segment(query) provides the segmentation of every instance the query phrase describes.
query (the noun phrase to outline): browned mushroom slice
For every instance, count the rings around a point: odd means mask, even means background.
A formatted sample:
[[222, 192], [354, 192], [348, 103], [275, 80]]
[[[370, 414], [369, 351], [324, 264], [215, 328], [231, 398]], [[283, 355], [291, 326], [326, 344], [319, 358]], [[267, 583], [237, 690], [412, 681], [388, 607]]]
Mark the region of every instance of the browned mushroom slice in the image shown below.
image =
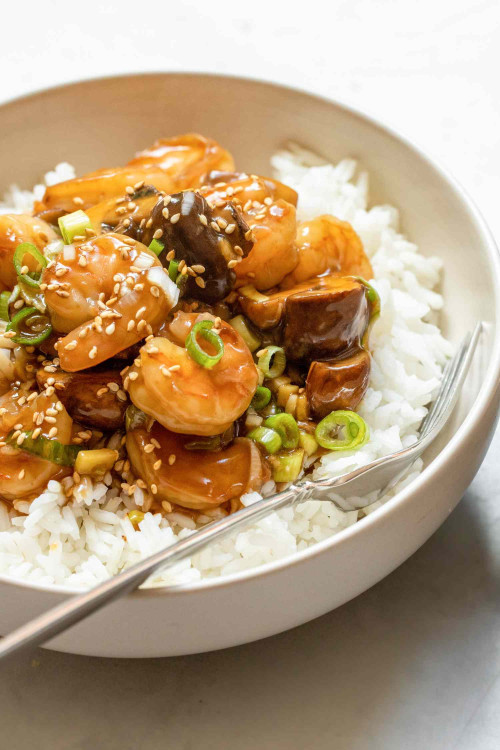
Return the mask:
[[359, 349], [353, 354], [344, 358], [331, 361], [315, 361], [311, 363], [306, 383], [306, 393], [308, 402], [314, 418], [321, 419], [328, 415], [331, 411], [341, 409], [355, 410], [365, 394], [369, 381], [371, 365], [369, 352]]
[[176, 261], [182, 261], [191, 271], [187, 274], [186, 295], [207, 302], [216, 302], [224, 298], [232, 289], [235, 279], [234, 265], [252, 249], [252, 243], [244, 237], [249, 229], [236, 207], [230, 201], [214, 210], [201, 195], [193, 191], [185, 191], [159, 199], [153, 209], [144, 229], [142, 242], [147, 245], [155, 238], [164, 244], [164, 250], [158, 257], [168, 269], [170, 253], [174, 252]]
[[319, 359], [329, 359], [358, 345], [361, 340], [369, 322], [370, 312], [364, 286], [353, 278], [345, 277], [330, 277], [337, 282], [324, 289], [313, 289], [292, 294], [287, 297], [284, 312], [284, 346], [287, 358], [295, 361]]
[[158, 199], [158, 190], [152, 185], [146, 185], [131, 194], [125, 194], [117, 198], [108, 199], [88, 208], [86, 212], [91, 222], [93, 229], [98, 233], [113, 231], [130, 236], [140, 241], [140, 234], [145, 223]]
[[124, 422], [125, 410], [129, 404], [128, 399], [122, 388], [122, 380], [118, 372], [114, 370], [91, 370], [69, 373], [59, 369], [55, 372], [48, 373], [43, 369], [38, 369], [36, 376], [38, 384], [43, 387], [49, 378], [54, 379], [58, 397], [74, 420], [85, 425], [108, 431], [113, 431], [123, 426]]

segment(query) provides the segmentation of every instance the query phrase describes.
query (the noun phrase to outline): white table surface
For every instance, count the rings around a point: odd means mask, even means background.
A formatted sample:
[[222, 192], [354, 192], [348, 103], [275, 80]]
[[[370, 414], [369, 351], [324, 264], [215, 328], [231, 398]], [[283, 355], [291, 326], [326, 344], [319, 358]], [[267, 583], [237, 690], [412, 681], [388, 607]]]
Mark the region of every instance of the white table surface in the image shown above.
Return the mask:
[[[500, 472], [498, 465], [500, 436], [498, 432], [484, 464], [460, 505], [434, 537], [391, 576], [349, 604], [309, 624], [267, 640], [226, 651], [173, 659], [130, 661], [92, 659], [41, 651], [3, 666], [0, 681], [0, 746], [9, 749], [115, 750], [170, 748], [186, 750], [314, 749], [355, 750], [498, 750], [500, 743]], [[52, 0], [34, 4], [28, 1], [3, 9], [1, 55], [4, 71], [0, 85], [0, 98], [5, 99], [42, 87], [89, 76], [137, 70], [207, 70], [254, 76], [296, 85], [349, 101], [381, 117], [439, 157], [466, 186], [500, 238], [500, 8], [497, 0], [336, 0], [320, 15], [321, 3], [221, 2], [95, 2], [77, 4]]]

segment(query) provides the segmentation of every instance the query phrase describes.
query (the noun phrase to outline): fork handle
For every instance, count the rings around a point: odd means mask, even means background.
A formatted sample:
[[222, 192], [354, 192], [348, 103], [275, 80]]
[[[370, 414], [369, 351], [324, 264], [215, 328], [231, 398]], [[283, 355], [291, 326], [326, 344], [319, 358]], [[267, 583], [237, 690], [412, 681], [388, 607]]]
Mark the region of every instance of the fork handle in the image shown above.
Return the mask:
[[117, 575], [90, 590], [74, 596], [23, 625], [5, 637], [0, 642], [0, 659], [28, 647], [34, 647], [43, 643], [120, 597], [136, 589], [152, 574], [167, 564], [173, 564], [194, 553], [201, 548], [250, 521], [255, 521], [287, 505], [305, 500], [312, 492], [312, 488], [307, 482], [299, 487], [294, 485], [281, 493], [260, 501], [195, 532], [188, 537], [144, 559]]

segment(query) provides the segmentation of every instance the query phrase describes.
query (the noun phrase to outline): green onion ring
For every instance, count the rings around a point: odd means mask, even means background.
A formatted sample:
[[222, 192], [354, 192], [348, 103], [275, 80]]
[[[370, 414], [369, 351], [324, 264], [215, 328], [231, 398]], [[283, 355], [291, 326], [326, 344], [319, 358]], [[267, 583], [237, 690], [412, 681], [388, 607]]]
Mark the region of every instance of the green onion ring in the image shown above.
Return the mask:
[[272, 456], [270, 460], [272, 472], [272, 477], [275, 482], [293, 482], [297, 480], [302, 469], [304, 456], [304, 449], [298, 449], [287, 454], [276, 456]]
[[58, 222], [64, 244], [71, 244], [75, 236], [85, 236], [86, 229], [92, 229], [92, 225], [90, 219], [86, 213], [80, 209], [59, 218]]
[[[5, 329], [8, 331], [15, 331], [17, 335], [12, 339], [16, 344], [31, 345], [36, 345], [42, 342], [49, 337], [52, 331], [52, 327], [48, 319], [44, 316], [34, 307], [25, 307], [16, 313]], [[21, 323], [34, 314], [38, 318], [44, 318], [46, 322], [42, 330], [38, 332], [23, 334], [19, 332], [19, 327]]]
[[179, 274], [178, 267], [180, 262], [173, 260], [169, 262], [168, 270], [168, 274], [170, 278], [175, 283]]
[[153, 252], [154, 252], [156, 256], [160, 255], [164, 248], [164, 244], [156, 239], [153, 239], [149, 245], [149, 249]]
[[[186, 339], [185, 344], [186, 349], [190, 357], [198, 364], [208, 369], [213, 368], [221, 359], [224, 353], [224, 345], [220, 336], [216, 333], [210, 330], [214, 325], [213, 321], [207, 320], [203, 320], [196, 323], [192, 328]], [[216, 355], [208, 355], [200, 346], [197, 340], [198, 333], [201, 336], [216, 349]]]
[[[330, 451], [351, 450], [359, 449], [367, 440], [369, 436], [369, 431], [366, 422], [355, 412], [347, 410], [339, 410], [332, 412], [317, 425], [315, 432], [316, 439], [320, 446]], [[344, 428], [345, 432], [345, 438], [338, 438], [337, 435], [339, 428]]]
[[6, 442], [12, 446], [28, 452], [58, 465], [71, 467], [75, 464], [76, 456], [83, 447], [76, 445], [66, 445], [61, 443], [56, 440], [47, 438], [42, 435], [33, 440], [32, 431], [26, 431], [24, 440], [21, 445], [17, 445], [17, 440], [13, 438], [13, 433], [9, 434]]
[[264, 421], [264, 426], [275, 430], [279, 435], [281, 439], [283, 447], [288, 450], [297, 448], [299, 441], [299, 429], [296, 421], [292, 415], [287, 413], [281, 413], [269, 417]]
[[266, 427], [261, 426], [252, 430], [247, 436], [249, 438], [260, 444], [264, 448], [267, 453], [272, 454], [276, 453], [282, 446], [282, 442], [278, 433], [274, 430]]
[[269, 388], [262, 386], [258, 386], [252, 399], [251, 405], [254, 409], [258, 411], [266, 407], [269, 403], [271, 399], [271, 392]]
[[13, 258], [13, 264], [19, 279], [29, 286], [34, 287], [39, 287], [40, 283], [41, 273], [36, 276], [32, 276], [21, 272], [24, 265], [23, 260], [25, 255], [28, 254], [32, 256], [43, 269], [47, 266], [47, 260], [33, 244], [28, 242], [24, 242], [17, 246]]
[[9, 303], [11, 292], [5, 291], [0, 294], [0, 319], [7, 322], [10, 320], [9, 309]]
[[286, 357], [283, 348], [276, 346], [267, 346], [265, 352], [265, 353], [260, 356], [257, 363], [258, 368], [263, 372], [266, 378], [274, 378], [279, 376], [284, 372], [286, 365]]

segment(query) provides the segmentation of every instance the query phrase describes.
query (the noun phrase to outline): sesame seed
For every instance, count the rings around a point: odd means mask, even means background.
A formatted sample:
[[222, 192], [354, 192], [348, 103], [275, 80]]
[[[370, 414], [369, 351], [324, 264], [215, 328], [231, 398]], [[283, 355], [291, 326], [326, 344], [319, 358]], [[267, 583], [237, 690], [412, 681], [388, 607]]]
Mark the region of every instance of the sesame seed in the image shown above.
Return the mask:
[[75, 340], [72, 341], [65, 345], [64, 349], [70, 351], [75, 349], [77, 345], [77, 341]]
[[125, 214], [127, 210], [125, 206], [120, 206], [120, 207], [116, 209], [116, 213], [120, 215]]
[[108, 384], [107, 382], [107, 387], [110, 391], [115, 393], [119, 390], [119, 386], [117, 383], [113, 382], [109, 382]]
[[129, 380], [132, 381], [136, 380], [138, 377], [138, 373], [136, 372], [131, 372], [129, 376]]
[[150, 228], [152, 226], [153, 220], [152, 218], [149, 218], [146, 223], [146, 228]]
[[18, 474], [18, 479], [23, 479], [25, 475], [25, 469], [21, 469]]
[[160, 294], [160, 291], [158, 287], [154, 286], [153, 285], [150, 289], [150, 293], [155, 297], [158, 298]]
[[57, 435], [58, 429], [58, 428], [54, 426], [54, 427], [51, 428], [48, 434], [48, 437], [51, 438], [55, 437]]
[[59, 267], [55, 272], [56, 277], [60, 277], [66, 274], [69, 270], [67, 267]]
[[178, 222], [180, 218], [180, 213], [177, 213], [173, 215], [170, 220], [172, 224], [174, 224]]
[[206, 284], [204, 280], [200, 277], [196, 277], [195, 282], [200, 288], [205, 288]]
[[43, 420], [49, 424], [55, 424], [57, 421], [55, 417], [51, 416], [45, 416]]
[[136, 320], [140, 318], [146, 311], [146, 306], [142, 306], [144, 307], [139, 308], [136, 313], [135, 316]]
[[106, 387], [101, 387], [96, 393], [97, 398], [99, 398], [103, 396], [104, 394], [108, 392], [108, 388]]
[[166, 208], [171, 201], [171, 197], [172, 196], [168, 195], [164, 197], [163, 202], [163, 203]]
[[236, 224], [232, 223], [226, 226], [225, 231], [226, 234], [232, 234], [236, 228]]
[[208, 226], [208, 220], [205, 214], [199, 214], [199, 220], [204, 226]]
[[128, 186], [125, 188], [125, 192], [129, 195], [135, 194], [134, 193], [135, 191], [133, 186]]
[[142, 332], [147, 326], [147, 322], [143, 319], [142, 319], [138, 322], [137, 326], [137, 330], [138, 332]]
[[140, 189], [144, 186], [145, 182], [146, 181], [142, 180], [134, 184], [134, 189], [135, 191]]
[[163, 364], [160, 368], [160, 371], [164, 376], [172, 378], [170, 377], [172, 377], [170, 372], [166, 366], [164, 365]]
[[159, 351], [158, 347], [154, 346], [152, 346], [147, 349], [147, 353], [150, 354], [155, 354], [159, 352]]
[[18, 310], [22, 308], [23, 307], [25, 303], [23, 299], [16, 301], [13, 305], [14, 309]]
[[150, 489], [153, 495], [156, 495], [158, 491], [157, 485], [156, 484], [152, 484], [150, 487]]
[[244, 236], [247, 241], [253, 239], [252, 231], [250, 228], [245, 234]]
[[171, 454], [169, 457], [168, 461], [169, 465], [173, 465], [174, 464], [176, 460], [176, 456], [175, 454]]
[[26, 437], [27, 436], [23, 433], [17, 437], [16, 443], [19, 447], [23, 443]]
[[32, 438], [34, 439], [37, 439], [41, 433], [41, 427], [37, 427], [33, 430], [32, 434]]
[[73, 198], [73, 202], [74, 204], [79, 206], [84, 205], [84, 202], [82, 198], [78, 196], [76, 196]]
[[153, 465], [153, 469], [155, 470], [159, 470], [162, 464], [162, 460], [160, 459], [158, 459]]
[[113, 322], [108, 326], [106, 327], [105, 332], [108, 335], [112, 335], [115, 331], [115, 323]]
[[59, 296], [64, 298], [68, 298], [70, 296], [68, 291], [58, 290], [57, 289], [56, 294]]
[[214, 231], [219, 232], [220, 230], [220, 228], [216, 221], [211, 221], [210, 224], [211, 227]]
[[125, 392], [123, 390], [119, 389], [116, 393], [116, 395], [117, 399], [123, 402], [124, 402], [127, 400], [127, 396]]
[[166, 206], [162, 211], [162, 214], [165, 219], [168, 219], [169, 217], [169, 210]]
[[153, 239], [159, 239], [161, 238], [163, 234], [163, 230], [160, 228], [156, 230], [153, 235]]
[[127, 331], [132, 331], [135, 327], [136, 324], [134, 320], [133, 319], [129, 321], [127, 325]]
[[144, 447], [144, 452], [148, 454], [154, 451], [154, 446], [151, 442]]
[[85, 338], [88, 334], [89, 333], [89, 329], [88, 328], [84, 328], [79, 332], [78, 337], [81, 339]]
[[181, 369], [181, 365], [177, 364], [175, 365], [173, 365], [168, 368], [170, 371], [171, 372], [175, 372]]
[[80, 256], [78, 260], [78, 264], [82, 267], [86, 267], [88, 264], [88, 262], [85, 256], [81, 255]]
[[97, 347], [95, 346], [93, 346], [90, 351], [89, 354], [89, 358], [94, 360], [97, 355]]
[[228, 262], [228, 268], [233, 268], [241, 261], [239, 260], [233, 259]]
[[29, 267], [27, 265], [23, 265], [21, 268], [21, 274], [27, 274], [29, 271]]
[[132, 201], [131, 201], [127, 203], [127, 209], [130, 211], [134, 210], [136, 208], [136, 204]]
[[180, 272], [182, 272], [183, 269], [186, 265], [186, 263], [184, 259], [181, 259], [180, 263], [179, 261], [178, 270]]

